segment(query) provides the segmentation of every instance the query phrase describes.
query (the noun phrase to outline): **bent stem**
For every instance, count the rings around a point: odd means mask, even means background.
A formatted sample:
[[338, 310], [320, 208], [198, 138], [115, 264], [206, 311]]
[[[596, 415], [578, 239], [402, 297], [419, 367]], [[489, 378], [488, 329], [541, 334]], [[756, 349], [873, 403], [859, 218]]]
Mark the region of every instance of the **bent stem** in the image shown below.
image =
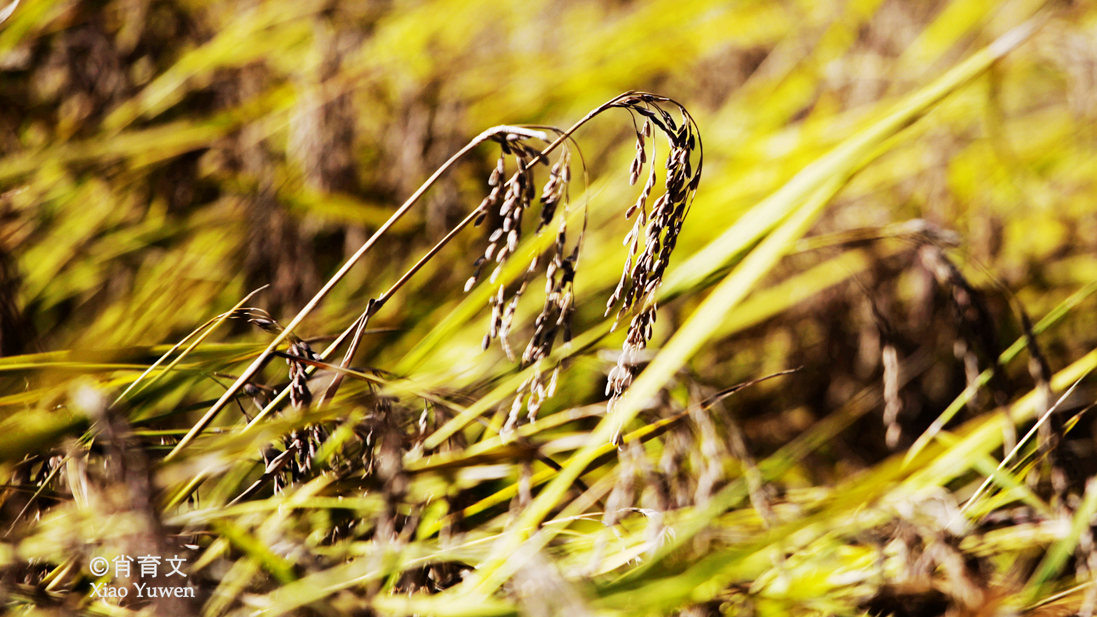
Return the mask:
[[[203, 416], [174, 447], [164, 460], [171, 461], [208, 427], [221, 410], [232, 400], [243, 386], [256, 375], [273, 353], [346, 275], [353, 266], [364, 257], [382, 236], [414, 206], [428, 189], [432, 187], [445, 172], [476, 147], [500, 135], [516, 134], [531, 138], [548, 139], [543, 132], [515, 126], [501, 125], [486, 130], [472, 140], [437, 169], [343, 265], [269, 344], [265, 350], [251, 363]], [[527, 169], [539, 162], [563, 143], [579, 128], [594, 117], [634, 94], [633, 90], [617, 96], [593, 110], [556, 138], [528, 163]], [[351, 332], [359, 329], [357, 321], [324, 352], [329, 355]], [[453, 237], [452, 232], [424, 258], [429, 259]], [[244, 430], [250, 429], [265, 413], [261, 413]], [[286, 392], [282, 392], [275, 400], [283, 400]], [[425, 262], [421, 260], [412, 270], [416, 270]]]

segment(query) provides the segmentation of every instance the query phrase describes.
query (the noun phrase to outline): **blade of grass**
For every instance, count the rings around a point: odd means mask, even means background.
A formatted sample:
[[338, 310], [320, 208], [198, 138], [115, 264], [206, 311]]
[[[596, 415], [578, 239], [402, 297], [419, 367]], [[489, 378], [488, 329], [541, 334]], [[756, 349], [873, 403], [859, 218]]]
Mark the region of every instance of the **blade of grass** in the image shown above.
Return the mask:
[[[1058, 400], [1058, 401], [1045, 412], [1023, 437], [1003, 458], [997, 466], [996, 471], [1001, 472], [1012, 459], [1020, 452], [1024, 445], [1035, 435], [1037, 431], [1069, 396], [1081, 382], [1093, 370], [1091, 369], [1076, 380]], [[961, 509], [961, 513], [967, 511], [978, 499], [994, 478], [992, 474], [982, 483]]]
[[955, 90], [984, 72], [994, 63], [1026, 40], [1036, 29], [1038, 23], [1030, 21], [1012, 30], [931, 84], [905, 99], [881, 119], [843, 142], [826, 155], [805, 167], [785, 185], [753, 208], [734, 225], [691, 257], [669, 275], [665, 284], [668, 295], [694, 287], [714, 270], [724, 265], [745, 247], [752, 245], [802, 201], [806, 199], [831, 177], [849, 174], [877, 149], [880, 144], [903, 129]]
[[[232, 309], [207, 322], [189, 334], [160, 357], [130, 384], [113, 402], [112, 406], [116, 405], [132, 392], [136, 395], [148, 387], [154, 384], [165, 374], [173, 370], [178, 364], [211, 335], [214, 330], [225, 321], [237, 310], [243, 307], [250, 299], [269, 285], [264, 285], [250, 293], [238, 302]], [[193, 342], [161, 372], [143, 385], [139, 390], [134, 390], [143, 379], [155, 370], [173, 353], [195, 335], [197, 336]]]
[[[1030, 22], [1011, 31], [949, 72], [933, 84], [915, 93], [883, 119], [841, 145], [818, 162], [811, 165], [773, 196], [751, 211], [761, 213], [747, 227], [753, 231], [748, 238], [738, 237], [739, 232], [724, 235], [717, 254], [702, 249], [701, 272], [720, 266], [732, 254], [769, 229], [772, 217], [779, 221], [782, 214], [797, 208], [790, 218], [762, 241], [703, 302], [632, 385], [612, 414], [603, 420], [591, 434], [589, 444], [572, 458], [515, 523], [500, 542], [494, 555], [463, 583], [465, 590], [478, 596], [488, 596], [505, 581], [497, 574], [518, 548], [536, 529], [594, 457], [597, 449], [633, 418], [646, 403], [709, 337], [715, 325], [753, 289], [754, 285], [807, 230], [831, 199], [850, 177], [881, 144], [923, 115], [947, 95], [985, 71], [995, 62], [1026, 39], [1033, 32], [1034, 24]], [[684, 275], [683, 284], [688, 286], [704, 278]], [[688, 262], [675, 271], [691, 272]]]
[[1025, 604], [1032, 603], [1040, 594], [1041, 588], [1055, 575], [1061, 570], [1078, 545], [1082, 533], [1091, 526], [1093, 518], [1097, 513], [1097, 478], [1090, 478], [1087, 482], [1082, 503], [1075, 513], [1069, 534], [1052, 545], [1023, 590], [1022, 595], [1025, 599]]
[[[978, 390], [988, 384], [994, 369], [986, 369], [978, 377], [973, 384], [964, 390], [919, 437], [909, 449], [907, 455], [907, 461], [913, 460], [935, 435], [962, 409]], [[1040, 334], [1060, 321], [1074, 308], [1097, 290], [1097, 282], [1085, 286], [1058, 305], [1033, 327], [1033, 334]], [[1002, 366], [1007, 366], [1025, 347], [1025, 340], [1021, 336], [1012, 345], [1000, 354], [998, 363]]]

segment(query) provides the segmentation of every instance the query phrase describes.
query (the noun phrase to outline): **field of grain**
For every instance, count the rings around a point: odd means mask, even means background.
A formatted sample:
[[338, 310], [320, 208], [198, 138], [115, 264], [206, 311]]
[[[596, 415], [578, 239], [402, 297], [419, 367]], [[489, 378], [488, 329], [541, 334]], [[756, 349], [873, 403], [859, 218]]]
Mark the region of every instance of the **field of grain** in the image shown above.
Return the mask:
[[340, 615], [535, 616], [732, 615], [1085, 615], [1097, 608], [1097, 379], [1097, 7], [1087, 2], [1015, 0], [630, 1], [21, 0], [0, 14], [0, 182], [0, 611], [16, 615]]

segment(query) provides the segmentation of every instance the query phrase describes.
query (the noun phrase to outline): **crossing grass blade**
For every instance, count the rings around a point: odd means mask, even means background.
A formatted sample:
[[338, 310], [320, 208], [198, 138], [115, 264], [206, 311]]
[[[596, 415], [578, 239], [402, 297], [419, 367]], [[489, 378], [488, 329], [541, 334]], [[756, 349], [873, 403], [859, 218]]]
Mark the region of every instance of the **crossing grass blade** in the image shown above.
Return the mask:
[[[612, 414], [608, 415], [590, 435], [590, 443], [571, 459], [515, 523], [493, 558], [481, 566], [465, 587], [481, 595], [491, 594], [503, 581], [496, 573], [526, 539], [530, 537], [596, 455], [597, 451], [636, 416], [641, 408], [704, 343], [731, 309], [742, 301], [762, 278], [808, 229], [850, 176], [884, 143], [927, 112], [944, 97], [986, 71], [995, 62], [1030, 36], [1035, 24], [1026, 24], [1009, 33], [952, 70], [933, 84], [911, 96], [883, 118], [808, 167], [774, 195], [756, 206], [750, 215], [676, 270], [690, 273], [678, 282], [672, 277], [667, 287], [684, 286], [701, 281], [707, 272], [719, 267], [737, 252], [742, 251], [758, 237], [765, 237], [710, 294], [640, 375]], [[792, 215], [771, 233], [765, 233], [786, 214]]]

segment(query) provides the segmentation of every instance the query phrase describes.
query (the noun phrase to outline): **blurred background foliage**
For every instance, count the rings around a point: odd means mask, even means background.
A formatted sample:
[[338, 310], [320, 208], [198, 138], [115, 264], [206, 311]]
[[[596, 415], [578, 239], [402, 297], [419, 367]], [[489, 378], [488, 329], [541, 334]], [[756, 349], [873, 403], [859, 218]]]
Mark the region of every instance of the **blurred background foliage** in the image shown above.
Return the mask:
[[[568, 125], [623, 90], [644, 90], [672, 96], [697, 119], [705, 145], [705, 177], [679, 238], [651, 351], [667, 340], [776, 222], [734, 246], [719, 243], [798, 173], [1014, 27], [1035, 16], [1040, 27], [1030, 39], [862, 157], [874, 160], [842, 186], [803, 239], [795, 236], [742, 302], [709, 326], [705, 341], [628, 431], [668, 418], [737, 383], [800, 366], [803, 371], [748, 388], [727, 403], [713, 429], [699, 419], [583, 476], [588, 484], [631, 474], [668, 487], [658, 499], [636, 486], [632, 520], [690, 505], [752, 470], [754, 460], [803, 448], [764, 470], [765, 485], [731, 511], [675, 563], [618, 580], [643, 552], [644, 522], [615, 534], [641, 540], [615, 554], [594, 524], [563, 550], [547, 551], [571, 591], [560, 598], [600, 612], [755, 611], [771, 614], [977, 610], [962, 600], [964, 576], [929, 585], [928, 610], [872, 576], [871, 538], [828, 531], [774, 563], [744, 565], [708, 545], [733, 546], [804, 513], [845, 517], [873, 499], [817, 505], [851, 474], [897, 483], [895, 461], [994, 359], [985, 349], [975, 366], [962, 328], [909, 230], [929, 230], [984, 299], [998, 352], [1023, 335], [1018, 305], [1037, 321], [1068, 304], [1038, 335], [1052, 373], [1087, 357], [1097, 341], [1091, 285], [1097, 278], [1097, 12], [1089, 2], [835, 0], [813, 1], [388, 1], [24, 0], [0, 29], [0, 334], [5, 472], [30, 483], [29, 461], [71, 456], [89, 421], [57, 419], [58, 408], [76, 408], [82, 387], [116, 396], [173, 343], [267, 284], [250, 302], [286, 324], [338, 268], [436, 168], [482, 130], [498, 124]], [[405, 389], [472, 406], [514, 372], [500, 349], [479, 349], [488, 321], [488, 285], [461, 293], [487, 238], [481, 229], [458, 236], [377, 314], [353, 366], [387, 371]], [[201, 486], [199, 503], [221, 507], [264, 470], [257, 452], [305, 422], [289, 414], [252, 439], [210, 441], [202, 451], [218, 460], [157, 467], [157, 461], [263, 347], [270, 335], [237, 321], [217, 331], [168, 377], [147, 388], [112, 422], [132, 425], [153, 468], [155, 495], [203, 473], [227, 478]], [[311, 342], [330, 340], [482, 200], [498, 151], [484, 146], [442, 179], [296, 330]], [[627, 116], [611, 110], [576, 134], [587, 169], [572, 189], [573, 204], [588, 203], [585, 242], [575, 283], [576, 332], [595, 333], [625, 257], [633, 131]], [[274, 605], [304, 590], [287, 580], [311, 574], [295, 552], [273, 555], [228, 538], [273, 532], [230, 508], [207, 514], [189, 501], [154, 511], [170, 527], [203, 537], [187, 544], [212, 572], [201, 609], [210, 614]], [[88, 591], [63, 546], [104, 543], [100, 535], [56, 525], [14, 527], [38, 549], [6, 544], [7, 591], [19, 587], [23, 604], [120, 610], [68, 598]], [[623, 333], [587, 339], [542, 416], [578, 411], [579, 424], [548, 426], [553, 455], [576, 450], [596, 424]], [[1082, 510], [1083, 480], [1097, 470], [1092, 423], [1083, 417], [1070, 448], [1069, 490], [1041, 493], [1047, 478], [987, 509], [1038, 501], [1052, 531], [1025, 535], [1002, 562], [1024, 555], [1031, 571], [1050, 542], [1082, 542], [1054, 525]], [[485, 538], [506, 527], [508, 502], [528, 504], [529, 479], [512, 459], [504, 471], [479, 458], [466, 465], [482, 474], [477, 494], [460, 507], [497, 495]], [[564, 610], [527, 567], [501, 593], [464, 601], [470, 615]], [[883, 337], [905, 362], [898, 455], [885, 442]], [[370, 611], [459, 613], [458, 604], [384, 604], [379, 590], [415, 590], [388, 564], [389, 581], [330, 586], [364, 589]], [[25, 524], [80, 492], [45, 482], [55, 494], [31, 504], [8, 495], [0, 521]], [[997, 463], [974, 455], [936, 487], [962, 502]], [[982, 592], [1016, 608], [1034, 606], [1015, 581], [986, 575]], [[698, 595], [687, 565], [716, 555], [750, 575], [719, 570]], [[999, 389], [1014, 402], [1037, 386], [1023, 362], [1014, 362]], [[312, 547], [308, 530], [339, 526], [303, 517], [275, 529]], [[983, 394], [948, 427], [992, 418], [994, 398]], [[354, 417], [363, 385], [311, 423]], [[858, 533], [891, 536], [889, 506], [861, 521]], [[651, 604], [614, 605], [638, 580], [650, 585]], [[408, 516], [431, 500], [381, 491]], [[450, 449], [490, 439], [491, 429], [473, 423]], [[1048, 598], [1088, 575], [1084, 564], [1041, 592]], [[516, 330], [528, 336], [540, 297], [519, 308]], [[511, 404], [501, 395], [484, 403], [496, 429]], [[429, 559], [470, 567], [485, 548]], [[213, 422], [229, 436], [242, 417], [231, 411]], [[1093, 398], [1084, 382], [1069, 407], [1077, 412]], [[266, 383], [284, 382], [280, 359], [264, 372]], [[36, 586], [55, 594], [48, 603], [26, 589]], [[416, 540], [434, 536], [425, 517]], [[707, 477], [703, 459], [723, 459]], [[249, 459], [239, 471], [228, 471], [234, 457]], [[238, 600], [244, 590], [267, 599]]]

